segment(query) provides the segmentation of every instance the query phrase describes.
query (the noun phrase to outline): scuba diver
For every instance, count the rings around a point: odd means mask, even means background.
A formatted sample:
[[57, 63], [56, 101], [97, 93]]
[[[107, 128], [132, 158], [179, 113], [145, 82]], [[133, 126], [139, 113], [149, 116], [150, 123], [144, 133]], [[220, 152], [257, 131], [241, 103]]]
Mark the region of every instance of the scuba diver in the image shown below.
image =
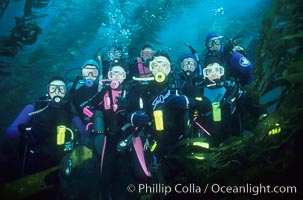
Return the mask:
[[210, 101], [212, 110], [208, 114], [203, 117], [199, 118], [201, 124], [205, 124], [205, 128], [210, 134], [209, 141], [212, 146], [219, 146], [220, 144], [231, 136], [240, 136], [242, 132], [242, 126], [241, 117], [238, 109], [237, 108], [239, 100], [246, 92], [245, 90], [234, 78], [225, 76], [225, 69], [221, 60], [216, 57], [208, 57], [205, 61], [205, 65], [206, 65], [203, 69], [203, 76], [205, 80], [199, 85], [203, 87], [203, 96], [207, 98]]
[[155, 53], [154, 49], [151, 45], [147, 44], [143, 46], [140, 52], [140, 56], [135, 59], [130, 65], [130, 77], [136, 76], [143, 77], [151, 77], [152, 75], [149, 69], [149, 62], [152, 58], [154, 53]]
[[[154, 55], [152, 60], [149, 63], [149, 67], [153, 76], [145, 78], [134, 78], [140, 85], [140, 87], [134, 86], [129, 91], [129, 97], [140, 97], [139, 99], [133, 100], [129, 100], [131, 109], [137, 106], [138, 110], [144, 111], [152, 121], [150, 126], [146, 129], [147, 135], [151, 136], [150, 141], [151, 139], [150, 145], [157, 143], [156, 147], [151, 149], [156, 158], [161, 160], [171, 153], [176, 143], [181, 140], [188, 137], [185, 135], [185, 127], [187, 126], [184, 117], [187, 109], [201, 109], [203, 102], [187, 96], [182, 93], [180, 86], [180, 76], [177, 71], [172, 72], [171, 68], [169, 55], [164, 51], [157, 51]], [[154, 159], [153, 163], [157, 165], [158, 161]], [[144, 104], [144, 109], [138, 106]], [[139, 115], [137, 119], [139, 122]]]
[[[122, 64], [119, 60], [115, 60], [110, 66], [108, 73], [108, 79], [99, 80], [103, 85], [102, 90], [86, 104], [86, 108], [90, 110], [98, 110], [99, 116], [102, 115], [102, 122], [99, 122], [99, 126], [103, 126], [101, 134], [104, 136], [102, 147], [99, 151], [100, 155], [100, 195], [101, 199], [112, 199], [131, 195], [125, 190], [126, 186], [125, 180], [129, 180], [136, 177], [132, 177], [134, 173], [138, 173], [142, 164], [145, 165], [142, 161], [143, 151], [143, 146], [140, 138], [132, 134], [133, 131], [131, 121], [136, 118], [133, 116], [132, 120], [128, 121], [128, 104], [126, 97], [128, 91], [126, 81], [127, 67]], [[122, 193], [116, 193], [117, 188]], [[98, 122], [94, 121], [94, 126]], [[147, 167], [143, 167], [145, 171]]]
[[182, 165], [176, 162], [176, 157], [186, 155], [192, 155], [194, 149], [201, 151], [200, 147], [195, 148], [193, 143], [189, 144], [191, 124], [192, 110], [203, 110], [206, 98], [195, 98], [191, 96], [184, 95], [181, 83], [185, 80], [180, 79], [182, 72], [172, 70], [170, 57], [166, 51], [156, 51], [149, 63], [149, 68], [152, 74], [152, 77], [133, 77], [133, 81], [129, 81], [128, 93], [126, 97], [129, 104], [129, 110], [128, 119], [134, 128], [138, 130], [137, 134], [141, 137], [144, 149], [144, 153], [148, 169], [152, 172], [153, 177], [149, 182], [153, 183], [161, 180], [162, 169], [168, 163], [173, 165], [174, 170], [164, 172], [166, 177], [175, 177], [177, 172], [182, 169]]
[[[209, 57], [217, 57], [220, 61], [224, 63], [226, 76], [233, 77], [239, 81], [243, 86], [251, 83], [253, 79], [252, 72], [253, 67], [251, 62], [247, 58], [245, 55], [245, 51], [243, 47], [242, 47], [237, 44], [235, 39], [228, 39], [228, 43], [223, 47], [223, 42], [226, 37], [221, 35], [216, 32], [211, 32], [206, 36], [205, 43], [207, 50], [205, 61]], [[206, 66], [204, 62], [204, 66]]]
[[[71, 125], [73, 116], [70, 111], [68, 102], [66, 97], [67, 89], [65, 80], [59, 76], [55, 76], [50, 79], [47, 85], [47, 95], [34, 103], [27, 104], [10, 126], [7, 129], [5, 133], [5, 137], [10, 139], [19, 138], [20, 144], [20, 153], [23, 158], [22, 161], [22, 176], [40, 172], [55, 166], [59, 165], [66, 152], [71, 150], [71, 144], [74, 138], [72, 130], [69, 134], [65, 134]], [[60, 195], [59, 188], [59, 169], [45, 178], [45, 180], [52, 181], [48, 184], [55, 186], [49, 195]]]
[[203, 106], [200, 106], [200, 110], [196, 110], [192, 109], [188, 110], [188, 114], [186, 117], [190, 119], [191, 126], [185, 126], [185, 133], [191, 138], [202, 137], [203, 133], [204, 133], [203, 126], [196, 121], [195, 121], [199, 116], [203, 116], [211, 110], [211, 104], [208, 99], [203, 97], [203, 90], [199, 84], [205, 80], [199, 75], [199, 70], [197, 58], [194, 54], [190, 53], [185, 53], [182, 57], [181, 62], [180, 79], [179, 77], [180, 83], [180, 89], [185, 96], [191, 97], [197, 100], [201, 100], [200, 104], [202, 105], [202, 99], [203, 101]]
[[[92, 107], [88, 106], [91, 100], [99, 94], [100, 86], [99, 81], [103, 74], [102, 65], [101, 66], [93, 59], [87, 59], [80, 68], [81, 75], [76, 75], [75, 79], [69, 89], [69, 94], [71, 101], [71, 108], [75, 117], [73, 117], [73, 127], [77, 132], [77, 141], [79, 145], [87, 147], [92, 153], [91, 159], [90, 159], [83, 163], [80, 167], [76, 169], [70, 178], [70, 182], [66, 189], [70, 195], [65, 197], [72, 199], [71, 195], [79, 199], [94, 199], [98, 198], [98, 174], [99, 157], [100, 155], [97, 149], [102, 148], [103, 135], [100, 134], [103, 130], [95, 120], [102, 116], [102, 114]], [[90, 181], [91, 185], [88, 184], [84, 181]], [[75, 68], [73, 69], [79, 70], [79, 68]], [[76, 180], [82, 180], [77, 182]]]
[[[94, 60], [90, 59], [85, 62], [81, 68], [81, 77], [76, 77], [70, 90], [70, 94], [75, 111], [82, 121], [75, 123], [77, 130], [84, 136], [90, 136], [88, 137], [83, 137], [84, 140], [90, 137], [93, 130], [92, 127], [88, 128], [87, 125], [92, 121], [85, 113], [85, 105], [98, 93], [99, 81], [99, 73], [100, 75], [99, 64]], [[92, 140], [87, 140], [89, 146], [93, 145]], [[79, 84], [80, 78], [82, 78], [82, 84]]]

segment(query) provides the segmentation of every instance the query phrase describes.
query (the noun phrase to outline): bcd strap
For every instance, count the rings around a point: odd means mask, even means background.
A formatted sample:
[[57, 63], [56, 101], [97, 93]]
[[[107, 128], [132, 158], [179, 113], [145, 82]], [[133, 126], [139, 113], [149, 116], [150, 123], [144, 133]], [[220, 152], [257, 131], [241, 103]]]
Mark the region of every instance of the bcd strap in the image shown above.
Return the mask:
[[109, 89], [105, 94], [103, 98], [104, 102], [104, 106], [105, 110], [107, 110], [111, 109], [115, 112], [117, 110], [117, 106], [116, 101], [117, 97], [124, 91], [120, 90], [113, 90]]
[[144, 66], [142, 63], [142, 58], [139, 57], [138, 59], [137, 57], [138, 69], [141, 79], [143, 77], [147, 77], [148, 74], [150, 74], [150, 72], [149, 68]]

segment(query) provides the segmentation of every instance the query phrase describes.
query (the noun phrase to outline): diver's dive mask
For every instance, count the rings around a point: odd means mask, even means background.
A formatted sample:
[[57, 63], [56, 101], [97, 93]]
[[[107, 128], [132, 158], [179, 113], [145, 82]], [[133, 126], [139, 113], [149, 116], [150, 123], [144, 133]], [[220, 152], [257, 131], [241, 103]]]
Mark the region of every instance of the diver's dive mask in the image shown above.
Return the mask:
[[85, 82], [84, 82], [86, 87], [92, 87], [97, 78], [99, 74], [99, 71], [96, 66], [92, 65], [86, 65], [82, 70], [81, 72]]
[[167, 75], [170, 73], [171, 69], [170, 63], [168, 59], [163, 56], [157, 56], [159, 57], [155, 57], [152, 61], [149, 62], [149, 66], [150, 70], [155, 78], [155, 81], [160, 83], [164, 81], [165, 81]]
[[122, 54], [121, 50], [115, 49], [116, 48], [111, 48], [108, 53], [108, 57], [109, 57], [111, 61], [112, 59], [112, 61], [116, 59], [121, 59], [119, 58], [123, 55]]
[[203, 69], [203, 75], [204, 77], [209, 79], [209, 80], [213, 81], [217, 79], [220, 79], [224, 74], [224, 67], [220, 65], [217, 63], [212, 63], [210, 64], [206, 67]]
[[208, 48], [210, 48], [220, 45], [222, 45], [224, 37], [222, 36], [218, 36], [216, 37], [210, 38], [207, 42], [207, 44], [206, 42]]
[[113, 90], [114, 89], [118, 88], [121, 83], [122, 85], [122, 83], [126, 78], [126, 73], [123, 67], [119, 66], [114, 66], [108, 73], [108, 79], [111, 80], [110, 86]]
[[67, 88], [65, 83], [63, 81], [59, 80], [54, 80], [56, 81], [53, 81], [49, 84], [48, 84], [47, 88], [49, 96], [54, 103], [58, 103], [58, 104], [62, 102], [62, 100], [65, 96], [67, 92]]
[[153, 56], [155, 52], [151, 49], [144, 49], [140, 52], [140, 56], [144, 59], [142, 60], [147, 61], [148, 59], [152, 59]]
[[189, 76], [193, 75], [193, 73], [195, 70], [197, 66], [197, 62], [194, 59], [190, 58], [185, 58], [181, 63], [181, 69], [183, 69], [183, 70], [187, 76]]

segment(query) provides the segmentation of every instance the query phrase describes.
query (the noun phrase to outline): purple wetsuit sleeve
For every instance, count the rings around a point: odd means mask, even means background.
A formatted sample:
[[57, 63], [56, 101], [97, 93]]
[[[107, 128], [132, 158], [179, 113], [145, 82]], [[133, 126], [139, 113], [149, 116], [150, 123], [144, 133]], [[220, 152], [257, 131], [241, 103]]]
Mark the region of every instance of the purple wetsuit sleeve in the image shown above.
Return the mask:
[[89, 135], [89, 131], [87, 131], [85, 125], [81, 119], [80, 117], [76, 116], [74, 116], [72, 120], [72, 123], [73, 125], [78, 131], [81, 135], [87, 136]]
[[238, 52], [233, 52], [233, 53], [229, 61], [229, 65], [232, 69], [237, 71], [241, 76], [245, 77], [246, 81], [246, 85], [247, 84], [251, 83], [253, 78], [252, 75], [252, 70], [253, 66], [252, 64], [245, 56]]
[[6, 138], [16, 138], [20, 136], [21, 134], [21, 133], [18, 128], [18, 125], [23, 124], [24, 124], [28, 123], [31, 119], [32, 117], [28, 114], [34, 111], [34, 104], [29, 104], [27, 105], [26, 105], [14, 121], [6, 130], [5, 135]]

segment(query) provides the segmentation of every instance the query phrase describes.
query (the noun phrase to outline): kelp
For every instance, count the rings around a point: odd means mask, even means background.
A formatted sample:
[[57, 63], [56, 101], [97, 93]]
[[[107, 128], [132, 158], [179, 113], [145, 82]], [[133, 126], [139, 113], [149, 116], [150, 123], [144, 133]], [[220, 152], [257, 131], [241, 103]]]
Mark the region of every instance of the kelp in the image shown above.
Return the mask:
[[39, 172], [32, 174], [26, 176], [16, 180], [3, 184], [1, 184], [0, 189], [1, 195], [6, 198], [11, 200], [24, 199], [28, 198], [29, 199], [35, 194], [52, 188], [55, 186], [55, 182], [50, 181], [50, 177], [55, 173], [59, 173], [59, 171], [63, 171], [65, 167], [65, 162], [68, 162], [69, 159], [72, 164], [72, 171], [78, 168], [86, 162], [92, 158], [92, 150], [87, 147], [83, 146], [76, 146], [73, 150], [65, 155], [60, 164]]
[[[301, 60], [300, 61], [302, 52], [298, 51], [302, 46], [302, 28], [298, 27], [294, 23], [294, 21], [303, 23], [302, 16], [300, 11], [302, 8], [298, 0], [291, 3], [288, 2], [286, 7], [282, 6], [286, 1], [275, 1], [275, 7], [268, 11], [268, 13], [263, 21], [263, 25], [261, 28], [262, 37], [256, 51], [261, 52], [261, 56], [256, 59], [255, 72], [260, 80], [255, 88], [261, 95], [265, 92], [267, 87], [275, 77], [279, 77], [290, 83], [300, 81], [301, 73], [297, 74]], [[294, 9], [291, 15], [288, 15], [290, 7]]]
[[[213, 182], [233, 185], [248, 182], [263, 181], [267, 182], [273, 180], [266, 180], [263, 176], [269, 176], [269, 174], [275, 174], [287, 170], [292, 162], [293, 157], [292, 150], [294, 137], [300, 126], [291, 127], [291, 131], [289, 131], [287, 125], [290, 122], [282, 123], [281, 121], [282, 132], [276, 135], [270, 136], [268, 135], [268, 131], [275, 127], [278, 116], [272, 115], [256, 127], [254, 131], [259, 133], [246, 137], [235, 137], [221, 144], [221, 146], [217, 148], [212, 148], [210, 152], [205, 152], [206, 160], [190, 160], [181, 154], [174, 158], [174, 165], [166, 163], [172, 161], [167, 161], [161, 164], [169, 169], [161, 169], [167, 171], [186, 171], [179, 175], [182, 176], [186, 173], [186, 178], [182, 180], [184, 184], [193, 181], [198, 184], [202, 185]], [[167, 177], [166, 181], [168, 185], [174, 185], [181, 182], [178, 177]]]
[[302, 83], [303, 81], [303, 67], [302, 69], [303, 63], [303, 59], [293, 62], [284, 69], [282, 74], [282, 78], [293, 84], [294, 83]]

